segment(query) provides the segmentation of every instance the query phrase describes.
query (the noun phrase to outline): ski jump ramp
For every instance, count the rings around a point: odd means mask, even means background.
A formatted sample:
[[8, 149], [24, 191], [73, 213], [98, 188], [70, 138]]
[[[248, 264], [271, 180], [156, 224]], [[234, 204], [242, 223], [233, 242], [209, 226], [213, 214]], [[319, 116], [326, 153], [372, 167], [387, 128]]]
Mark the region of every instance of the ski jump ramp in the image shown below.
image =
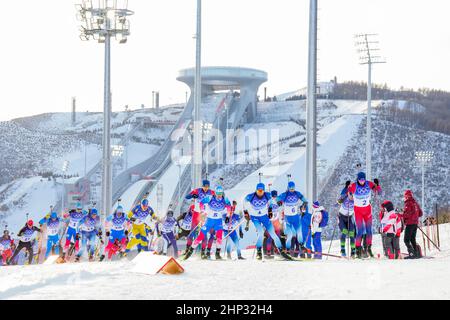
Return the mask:
[[[113, 192], [113, 203], [117, 201], [122, 195], [127, 194], [127, 204], [134, 201], [133, 205], [139, 202], [145, 194], [149, 193], [153, 202], [156, 193], [154, 187], [158, 184], [168, 182], [161, 180], [169, 177], [171, 188], [164, 188], [164, 192], [170, 193], [165, 195], [160, 211], [165, 212], [170, 204], [177, 213], [182, 203], [179, 198], [183, 198], [184, 193], [190, 188], [190, 165], [184, 165], [180, 173], [181, 181], [177, 181], [179, 176], [174, 174], [176, 165], [172, 162], [171, 155], [173, 149], [178, 143], [174, 137], [180, 134], [180, 129], [188, 130], [193, 117], [195, 68], [180, 70], [177, 80], [185, 83], [191, 89], [191, 95], [184, 111], [175, 125], [168, 138], [155, 156], [121, 174], [114, 179]], [[201, 71], [202, 77], [202, 101], [206, 100], [210, 97], [219, 96], [217, 103], [207, 104], [206, 110], [202, 102], [202, 114], [203, 121], [210, 122], [213, 128], [218, 129], [224, 133], [226, 129], [234, 129], [245, 123], [255, 121], [257, 113], [257, 93], [260, 85], [268, 79], [266, 72], [254, 69], [234, 67], [203, 67]], [[134, 184], [131, 180], [131, 173], [137, 173], [144, 177], [151, 177], [146, 182]], [[132, 196], [127, 190], [131, 187], [135, 193], [135, 199], [131, 202]], [[219, 94], [224, 91], [229, 92], [223, 97]], [[240, 91], [238, 97], [233, 93], [238, 90]], [[136, 192], [138, 187], [142, 187], [140, 191]]]

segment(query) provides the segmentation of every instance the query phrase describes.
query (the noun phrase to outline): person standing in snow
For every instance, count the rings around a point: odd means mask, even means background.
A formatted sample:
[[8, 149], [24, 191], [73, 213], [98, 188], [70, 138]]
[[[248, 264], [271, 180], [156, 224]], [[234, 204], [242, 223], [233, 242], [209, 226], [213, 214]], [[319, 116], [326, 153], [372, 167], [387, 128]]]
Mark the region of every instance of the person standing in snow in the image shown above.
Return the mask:
[[127, 245], [126, 252], [128, 252], [137, 245], [138, 247], [138, 252], [141, 252], [141, 250], [148, 251], [148, 247], [149, 245], [148, 240], [148, 236], [145, 225], [145, 221], [149, 218], [157, 220], [156, 214], [153, 209], [149, 206], [149, 202], [147, 198], [145, 198], [128, 213], [127, 217], [132, 223], [132, 233], [134, 237], [131, 239]]
[[233, 205], [231, 210], [229, 214], [227, 213], [223, 214], [223, 227], [225, 232], [224, 236], [230, 238], [226, 242], [226, 247], [225, 249], [227, 253], [227, 258], [231, 260], [231, 254], [232, 244], [234, 243], [237, 252], [238, 260], [246, 260], [242, 257], [239, 242], [239, 238], [243, 239], [243, 233], [241, 224], [238, 229], [239, 230], [234, 230], [239, 224], [242, 218], [241, 214], [236, 212], [236, 205], [237, 205], [236, 201], [233, 201]]
[[349, 193], [353, 196], [354, 202], [354, 208], [356, 228], [356, 237], [355, 241], [357, 258], [362, 258], [362, 238], [365, 233], [366, 237], [366, 244], [365, 251], [370, 257], [374, 256], [371, 249], [372, 245], [372, 233], [373, 235], [372, 226], [372, 215], [371, 196], [373, 191], [376, 194], [381, 194], [381, 188], [378, 179], [374, 179], [374, 182], [366, 180], [366, 176], [364, 172], [359, 172], [357, 175], [357, 181], [353, 183], [349, 186]]
[[341, 234], [340, 240], [341, 250], [341, 256], [346, 257], [346, 241], [347, 237], [350, 238], [351, 253], [351, 257], [354, 258], [356, 253], [355, 242], [355, 225], [353, 220], [354, 218], [354, 200], [353, 195], [349, 193], [348, 189], [351, 183], [350, 181], [347, 181], [337, 201], [340, 205], [338, 217], [339, 222], [339, 227]]
[[172, 210], [168, 210], [166, 217], [156, 224], [156, 228], [157, 234], [162, 236], [164, 243], [163, 242], [162, 254], [167, 255], [168, 246], [172, 246], [174, 253], [174, 258], [178, 258], [178, 251], [177, 242], [175, 236], [175, 230], [177, 226], [177, 221], [174, 217], [174, 213]]
[[7, 261], [11, 258], [14, 244], [14, 240], [11, 237], [8, 230], [4, 229], [3, 235], [0, 239], [0, 251], [1, 265], [6, 265]]
[[[269, 202], [269, 217], [275, 230], [275, 234], [279, 237], [283, 248], [285, 248], [285, 236], [283, 232], [284, 226], [284, 215], [282, 211], [282, 203], [278, 201], [278, 194], [277, 190], [271, 190], [271, 198]], [[267, 238], [266, 244], [267, 248], [267, 253], [270, 258], [274, 253], [273, 239], [270, 236], [266, 230]]]
[[406, 225], [404, 235], [404, 242], [408, 250], [409, 256], [406, 258], [410, 259], [421, 258], [421, 253], [419, 248], [416, 242], [416, 236], [419, 222], [419, 218], [423, 216], [423, 213], [419, 205], [414, 198], [411, 190], [406, 190], [404, 194], [404, 201], [403, 216], [404, 224]]
[[22, 249], [26, 249], [28, 256], [28, 261], [30, 265], [32, 264], [33, 254], [32, 241], [35, 240], [34, 236], [36, 232], [41, 233], [41, 230], [35, 226], [33, 220], [29, 220], [23, 228], [19, 232], [17, 235], [19, 238], [19, 243], [13, 255], [10, 260], [6, 263], [9, 265], [16, 257]]
[[257, 254], [256, 256], [258, 260], [262, 260], [262, 249], [264, 230], [267, 230], [279, 251], [282, 257], [288, 260], [292, 260], [292, 258], [282, 246], [280, 239], [275, 233], [275, 231], [269, 217], [269, 209], [270, 211], [269, 202], [272, 196], [267, 192], [265, 192], [265, 185], [262, 183], [258, 183], [256, 187], [256, 191], [246, 196], [243, 205], [244, 218], [248, 221], [252, 221], [257, 231], [258, 237], [256, 243]]
[[87, 212], [83, 210], [82, 204], [79, 201], [76, 205], [76, 209], [69, 211], [67, 218], [67, 222], [66, 240], [60, 260], [64, 260], [67, 253], [71, 244], [74, 243], [74, 247], [75, 251], [79, 251], [79, 237], [80, 239], [79, 230], [79, 225], [81, 220], [86, 216]]
[[[196, 237], [196, 229], [200, 228], [201, 220], [201, 214], [200, 203], [205, 197], [209, 197], [214, 196], [214, 191], [210, 189], [210, 181], [206, 179], [202, 181], [202, 187], [194, 189], [184, 198], [187, 200], [192, 200], [194, 201], [192, 209], [191, 237], [192, 236]], [[202, 258], [206, 259], [206, 255], [205, 251], [207, 246], [207, 235], [202, 242]], [[185, 253], [186, 254], [189, 249], [192, 245], [192, 240], [188, 240], [188, 242]], [[210, 234], [210, 239], [214, 238]]]
[[205, 196], [199, 204], [201, 212], [204, 212], [206, 216], [206, 220], [202, 228], [200, 233], [193, 243], [193, 244], [188, 250], [184, 258], [186, 261], [191, 256], [195, 249], [206, 237], [209, 231], [212, 229], [216, 232], [217, 240], [216, 252], [215, 256], [217, 260], [222, 259], [220, 255], [220, 248], [222, 243], [223, 227], [223, 223], [222, 218], [224, 214], [229, 214], [231, 211], [231, 204], [225, 196], [223, 188], [219, 186], [215, 189], [215, 194], [211, 196]]
[[313, 202], [313, 209], [311, 221], [311, 232], [312, 240], [314, 248], [314, 259], [322, 259], [322, 245], [321, 240], [322, 228], [326, 227], [328, 220], [328, 211], [327, 213], [322, 205], [321, 207], [318, 201]]
[[100, 261], [103, 261], [106, 254], [110, 261], [114, 255], [118, 252], [122, 254], [125, 253], [127, 242], [129, 219], [125, 216], [123, 207], [120, 205], [118, 205], [114, 213], [106, 218], [106, 222], [109, 228], [105, 228], [105, 233], [108, 238], [108, 243], [105, 248], [104, 253], [100, 258]]
[[300, 192], [295, 190], [295, 184], [293, 181], [289, 181], [287, 191], [278, 196], [278, 201], [283, 205], [283, 209], [285, 220], [285, 232], [287, 237], [286, 242], [286, 249], [289, 251], [291, 248], [291, 244], [294, 237], [296, 237], [303, 251], [304, 241], [309, 235], [310, 218], [307, 224], [308, 233], [306, 237], [304, 237], [302, 227], [302, 219], [300, 215], [300, 211], [307, 213], [307, 206], [308, 202], [304, 196]]
[[97, 242], [97, 237], [100, 242], [102, 234], [102, 228], [100, 218], [98, 215], [97, 209], [94, 208], [89, 211], [88, 215], [83, 218], [80, 222], [81, 242], [82, 242], [81, 247], [76, 257], [76, 261], [79, 261], [83, 254], [86, 249], [88, 252], [89, 261], [94, 261], [95, 245]]
[[399, 256], [395, 249], [395, 239], [397, 232], [398, 225], [397, 224], [397, 215], [394, 209], [393, 203], [389, 201], [385, 201], [381, 204], [382, 210], [383, 208], [383, 213], [381, 221], [381, 230], [384, 235], [384, 241], [383, 245], [386, 256], [390, 259], [398, 259]]
[[46, 216], [38, 222], [41, 226], [46, 224], [47, 241], [45, 258], [46, 260], [54, 248], [54, 255], [59, 255], [59, 234], [62, 224], [56, 212], [52, 212], [52, 213]]

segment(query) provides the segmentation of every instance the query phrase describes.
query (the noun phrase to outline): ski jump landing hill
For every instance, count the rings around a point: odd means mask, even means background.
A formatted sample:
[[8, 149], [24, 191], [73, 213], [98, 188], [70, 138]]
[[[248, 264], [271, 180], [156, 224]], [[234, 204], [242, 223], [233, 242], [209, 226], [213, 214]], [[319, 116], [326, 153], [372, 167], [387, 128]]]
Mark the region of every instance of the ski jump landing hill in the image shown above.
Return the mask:
[[[120, 198], [125, 209], [132, 208], [146, 193], [150, 193], [150, 199], [157, 202], [157, 211], [164, 212], [171, 206], [177, 214], [183, 203], [179, 200], [191, 187], [191, 167], [189, 161], [183, 164], [174, 163], [172, 155], [175, 151], [179, 152], [181, 147], [190, 137], [190, 125], [193, 118], [195, 68], [180, 70], [177, 80], [183, 82], [188, 85], [191, 91], [191, 95], [184, 111], [170, 133], [169, 137], [154, 156], [119, 175], [113, 182], [113, 204]], [[255, 120], [257, 113], [257, 94], [259, 86], [267, 80], [267, 73], [260, 70], [236, 67], [203, 67], [201, 71], [202, 85], [201, 117], [203, 122], [209, 123], [210, 127], [222, 131], [222, 137], [226, 137], [225, 130], [230, 129], [235, 129], [244, 124]], [[210, 144], [214, 146], [206, 148], [211, 153], [217, 145], [225, 147], [225, 139], [219, 142], [203, 141], [204, 148]], [[131, 177], [136, 174], [141, 176], [142, 180], [132, 182]], [[189, 147], [187, 152], [183, 149], [182, 154], [190, 154]], [[154, 187], [161, 185], [160, 192]]]

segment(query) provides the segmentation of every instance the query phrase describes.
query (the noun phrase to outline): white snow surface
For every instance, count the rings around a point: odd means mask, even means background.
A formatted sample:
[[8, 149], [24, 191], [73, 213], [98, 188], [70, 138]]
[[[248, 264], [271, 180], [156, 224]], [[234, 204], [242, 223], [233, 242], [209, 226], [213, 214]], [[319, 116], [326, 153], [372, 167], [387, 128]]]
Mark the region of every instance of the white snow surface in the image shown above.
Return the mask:
[[[132, 261], [124, 260], [116, 262], [66, 264], [62, 265], [43, 265], [0, 267], [0, 299], [90, 299], [192, 299], [196, 300], [209, 299], [239, 300], [244, 299], [268, 299], [272, 300], [301, 299], [450, 299], [450, 275], [448, 268], [450, 261], [450, 224], [441, 225], [441, 234], [442, 252], [431, 251], [432, 259], [408, 260], [396, 260], [376, 259], [357, 261], [332, 258], [320, 260], [293, 262], [273, 260], [263, 262], [252, 259], [253, 250], [244, 250], [247, 261], [201, 261], [195, 256], [189, 260], [180, 262], [186, 272], [180, 275], [146, 275], [132, 272], [136, 266]], [[381, 252], [379, 236], [375, 236], [374, 249], [376, 253]], [[340, 251], [336, 239], [330, 252], [335, 254]], [[328, 242], [323, 242], [324, 253], [328, 250]], [[211, 284], [215, 288], [211, 292]]]

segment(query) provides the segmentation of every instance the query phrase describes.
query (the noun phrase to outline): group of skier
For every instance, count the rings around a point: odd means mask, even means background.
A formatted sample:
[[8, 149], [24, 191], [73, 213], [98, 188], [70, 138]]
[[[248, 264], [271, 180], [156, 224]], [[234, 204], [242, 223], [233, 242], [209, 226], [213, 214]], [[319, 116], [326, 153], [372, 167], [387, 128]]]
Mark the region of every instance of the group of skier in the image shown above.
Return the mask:
[[[170, 208], [163, 218], [157, 217], [146, 197], [126, 214], [120, 203], [102, 226], [98, 210], [94, 207], [84, 210], [81, 203], [61, 217], [52, 210], [39, 221], [39, 228], [30, 219], [18, 233], [19, 241], [17, 246], [6, 229], [0, 241], [0, 256], [3, 264], [16, 264], [19, 253], [25, 248], [29, 264], [39, 259], [43, 229], [47, 237], [45, 260], [52, 253], [59, 255], [58, 262], [79, 261], [86, 251], [89, 261], [111, 259], [116, 255], [125, 256], [137, 245], [137, 252], [150, 250], [155, 235], [163, 241], [162, 248], [158, 253], [166, 255], [172, 246], [174, 258], [179, 258], [177, 241], [186, 237], [186, 247], [182, 259], [189, 259], [199, 247], [202, 259], [210, 259], [212, 246], [216, 243], [215, 259], [222, 259], [221, 250], [224, 240], [227, 259], [231, 259], [232, 249], [236, 249], [238, 259], [244, 259], [241, 252], [240, 241], [253, 223], [257, 236], [255, 246], [257, 260], [270, 259], [277, 255], [286, 260], [309, 258], [321, 259], [323, 254], [321, 241], [323, 228], [328, 224], [329, 214], [317, 200], [313, 202], [311, 208], [307, 199], [296, 189], [296, 185], [288, 175], [289, 180], [286, 191], [280, 194], [275, 190], [267, 191], [265, 185], [261, 182], [256, 185], [255, 191], [245, 196], [240, 208], [235, 200], [229, 201], [221, 184], [212, 191], [209, 180], [204, 180], [201, 187], [193, 190], [184, 198], [190, 202], [188, 210], [176, 217]], [[364, 172], [359, 172], [355, 182], [347, 181], [337, 200], [339, 207], [337, 224], [341, 233], [340, 240], [341, 256], [356, 258], [374, 257], [372, 250], [372, 215], [371, 196], [382, 194], [379, 180], [367, 181]], [[409, 189], [405, 193], [405, 209], [397, 212], [391, 201], [383, 201], [379, 215], [384, 254], [390, 259], [400, 258], [400, 235], [405, 228], [405, 243], [408, 249], [408, 258], [420, 258], [420, 249], [415, 242], [418, 222], [422, 212]], [[155, 223], [154, 231], [150, 226], [149, 220]], [[108, 241], [103, 242], [103, 231]], [[39, 250], [33, 249], [39, 241]]]
[[[239, 244], [239, 238], [243, 238], [242, 226], [245, 222], [245, 231], [249, 231], [249, 225], [251, 221], [256, 230], [257, 236], [255, 247], [257, 260], [263, 259], [263, 246], [265, 241], [266, 249], [266, 258], [270, 258], [274, 251], [284, 259], [291, 260], [297, 258], [299, 254], [306, 254], [311, 255], [312, 251], [306, 249], [304, 239], [314, 239], [314, 258], [321, 258], [321, 233], [328, 220], [328, 214], [325, 210], [316, 200], [313, 204], [313, 214], [308, 214], [308, 202], [302, 194], [296, 190], [295, 182], [289, 181], [286, 192], [279, 195], [275, 189], [268, 193], [263, 183], [258, 183], [254, 192], [245, 196], [241, 212], [237, 211], [237, 201], [230, 202], [226, 196], [222, 186], [218, 186], [214, 191], [209, 188], [210, 184], [208, 180], [204, 180], [201, 188], [195, 189], [185, 198], [195, 200], [190, 209], [193, 221], [191, 231], [188, 235], [190, 239], [195, 238], [189, 241], [183, 259], [188, 259], [202, 242], [201, 253], [201, 258], [208, 258], [209, 251], [205, 253], [205, 248], [210, 245], [212, 239], [216, 239], [216, 259], [221, 259], [220, 253], [224, 236], [226, 240], [227, 257], [231, 259], [231, 242], [236, 248], [238, 259], [243, 259]], [[301, 253], [292, 251], [293, 242], [298, 242], [301, 248]], [[272, 252], [272, 243], [276, 246]], [[304, 221], [308, 221], [305, 229]], [[199, 229], [198, 236], [195, 231]], [[210, 240], [206, 241], [209, 234]]]

